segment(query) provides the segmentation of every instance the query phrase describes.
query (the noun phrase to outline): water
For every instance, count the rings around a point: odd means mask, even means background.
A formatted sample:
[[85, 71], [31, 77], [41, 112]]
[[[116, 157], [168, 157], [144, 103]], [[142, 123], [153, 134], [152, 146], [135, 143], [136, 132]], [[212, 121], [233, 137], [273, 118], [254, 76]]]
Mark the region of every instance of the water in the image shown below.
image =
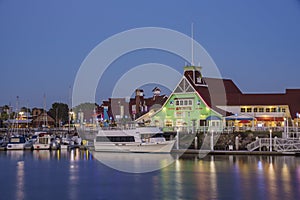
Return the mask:
[[169, 166], [154, 172], [135, 174], [122, 172], [109, 168], [93, 158], [88, 151], [74, 150], [70, 152], [64, 151], [14, 151], [0, 152], [0, 199], [28, 199], [32, 200], [37, 199], [51, 200], [56, 199], [127, 199], [273, 199], [300, 199], [300, 158], [289, 156], [218, 156], [208, 156], [203, 159], [199, 159], [195, 156], [186, 156], [176, 161]]

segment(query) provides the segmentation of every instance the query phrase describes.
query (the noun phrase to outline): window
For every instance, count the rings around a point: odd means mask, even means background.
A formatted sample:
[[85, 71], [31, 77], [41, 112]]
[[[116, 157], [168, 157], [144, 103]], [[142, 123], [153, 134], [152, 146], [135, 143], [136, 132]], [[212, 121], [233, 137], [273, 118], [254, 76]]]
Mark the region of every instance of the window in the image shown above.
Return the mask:
[[271, 108], [271, 112], [276, 112], [276, 108], [274, 107], [275, 108]]
[[247, 108], [247, 112], [252, 112], [252, 108]]
[[287, 111], [285, 110], [287, 109], [283, 108], [280, 110], [284, 113]]
[[189, 99], [183, 99], [179, 100], [175, 100], [175, 105], [178, 106], [192, 106], [193, 104], [193, 100]]
[[245, 112], [245, 108], [241, 108], [241, 112]]
[[258, 108], [254, 108], [253, 111], [253, 112], [257, 112], [258, 110]]
[[172, 127], [173, 125], [173, 121], [171, 120], [166, 120], [165, 122], [165, 126], [168, 127]]
[[259, 112], [264, 112], [264, 108], [259, 108]]
[[266, 108], [266, 112], [270, 112], [270, 108]]

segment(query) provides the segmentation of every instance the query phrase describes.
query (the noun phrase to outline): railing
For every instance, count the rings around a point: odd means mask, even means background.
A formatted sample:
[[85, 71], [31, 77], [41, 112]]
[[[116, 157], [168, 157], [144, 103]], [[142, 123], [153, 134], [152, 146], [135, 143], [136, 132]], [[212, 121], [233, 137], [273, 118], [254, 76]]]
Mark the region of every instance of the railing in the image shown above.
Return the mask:
[[255, 141], [247, 145], [247, 149], [250, 151], [253, 151], [259, 148], [260, 150], [263, 146], [264, 147], [270, 148], [270, 144], [273, 147], [274, 151], [280, 152], [299, 151], [300, 151], [300, 141], [298, 138], [297, 140], [291, 139], [273, 138], [270, 141], [270, 138], [260, 138]]

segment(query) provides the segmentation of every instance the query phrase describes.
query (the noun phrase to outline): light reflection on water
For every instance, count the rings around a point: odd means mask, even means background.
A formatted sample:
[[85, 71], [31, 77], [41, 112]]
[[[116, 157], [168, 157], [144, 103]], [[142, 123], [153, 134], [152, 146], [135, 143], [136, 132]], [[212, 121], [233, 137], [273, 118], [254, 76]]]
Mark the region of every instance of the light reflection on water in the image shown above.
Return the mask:
[[41, 195], [47, 199], [114, 199], [122, 197], [122, 199], [244, 199], [300, 199], [300, 158], [291, 156], [210, 156], [200, 159], [195, 156], [185, 156], [177, 160], [171, 165], [154, 172], [138, 174], [124, 173], [109, 168], [93, 158], [88, 151], [75, 149], [71, 151], [14, 151], [0, 152], [0, 179], [6, 181], [1, 184], [1, 199], [34, 199], [38, 199]]

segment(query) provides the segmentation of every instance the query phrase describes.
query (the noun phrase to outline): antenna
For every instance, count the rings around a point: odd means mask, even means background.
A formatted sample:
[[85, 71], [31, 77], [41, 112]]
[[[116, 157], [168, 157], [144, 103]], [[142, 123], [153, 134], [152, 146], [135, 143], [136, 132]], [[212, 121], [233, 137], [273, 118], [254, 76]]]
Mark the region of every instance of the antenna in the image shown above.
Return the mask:
[[43, 104], [44, 102], [43, 108], [44, 106], [43, 110], [44, 109], [43, 117], [44, 123], [44, 127], [46, 127], [48, 123], [47, 119], [46, 106], [46, 95], [44, 92], [44, 100]]
[[194, 41], [193, 26], [193, 22], [191, 25], [191, 59], [192, 57], [191, 61], [191, 65], [194, 66]]

